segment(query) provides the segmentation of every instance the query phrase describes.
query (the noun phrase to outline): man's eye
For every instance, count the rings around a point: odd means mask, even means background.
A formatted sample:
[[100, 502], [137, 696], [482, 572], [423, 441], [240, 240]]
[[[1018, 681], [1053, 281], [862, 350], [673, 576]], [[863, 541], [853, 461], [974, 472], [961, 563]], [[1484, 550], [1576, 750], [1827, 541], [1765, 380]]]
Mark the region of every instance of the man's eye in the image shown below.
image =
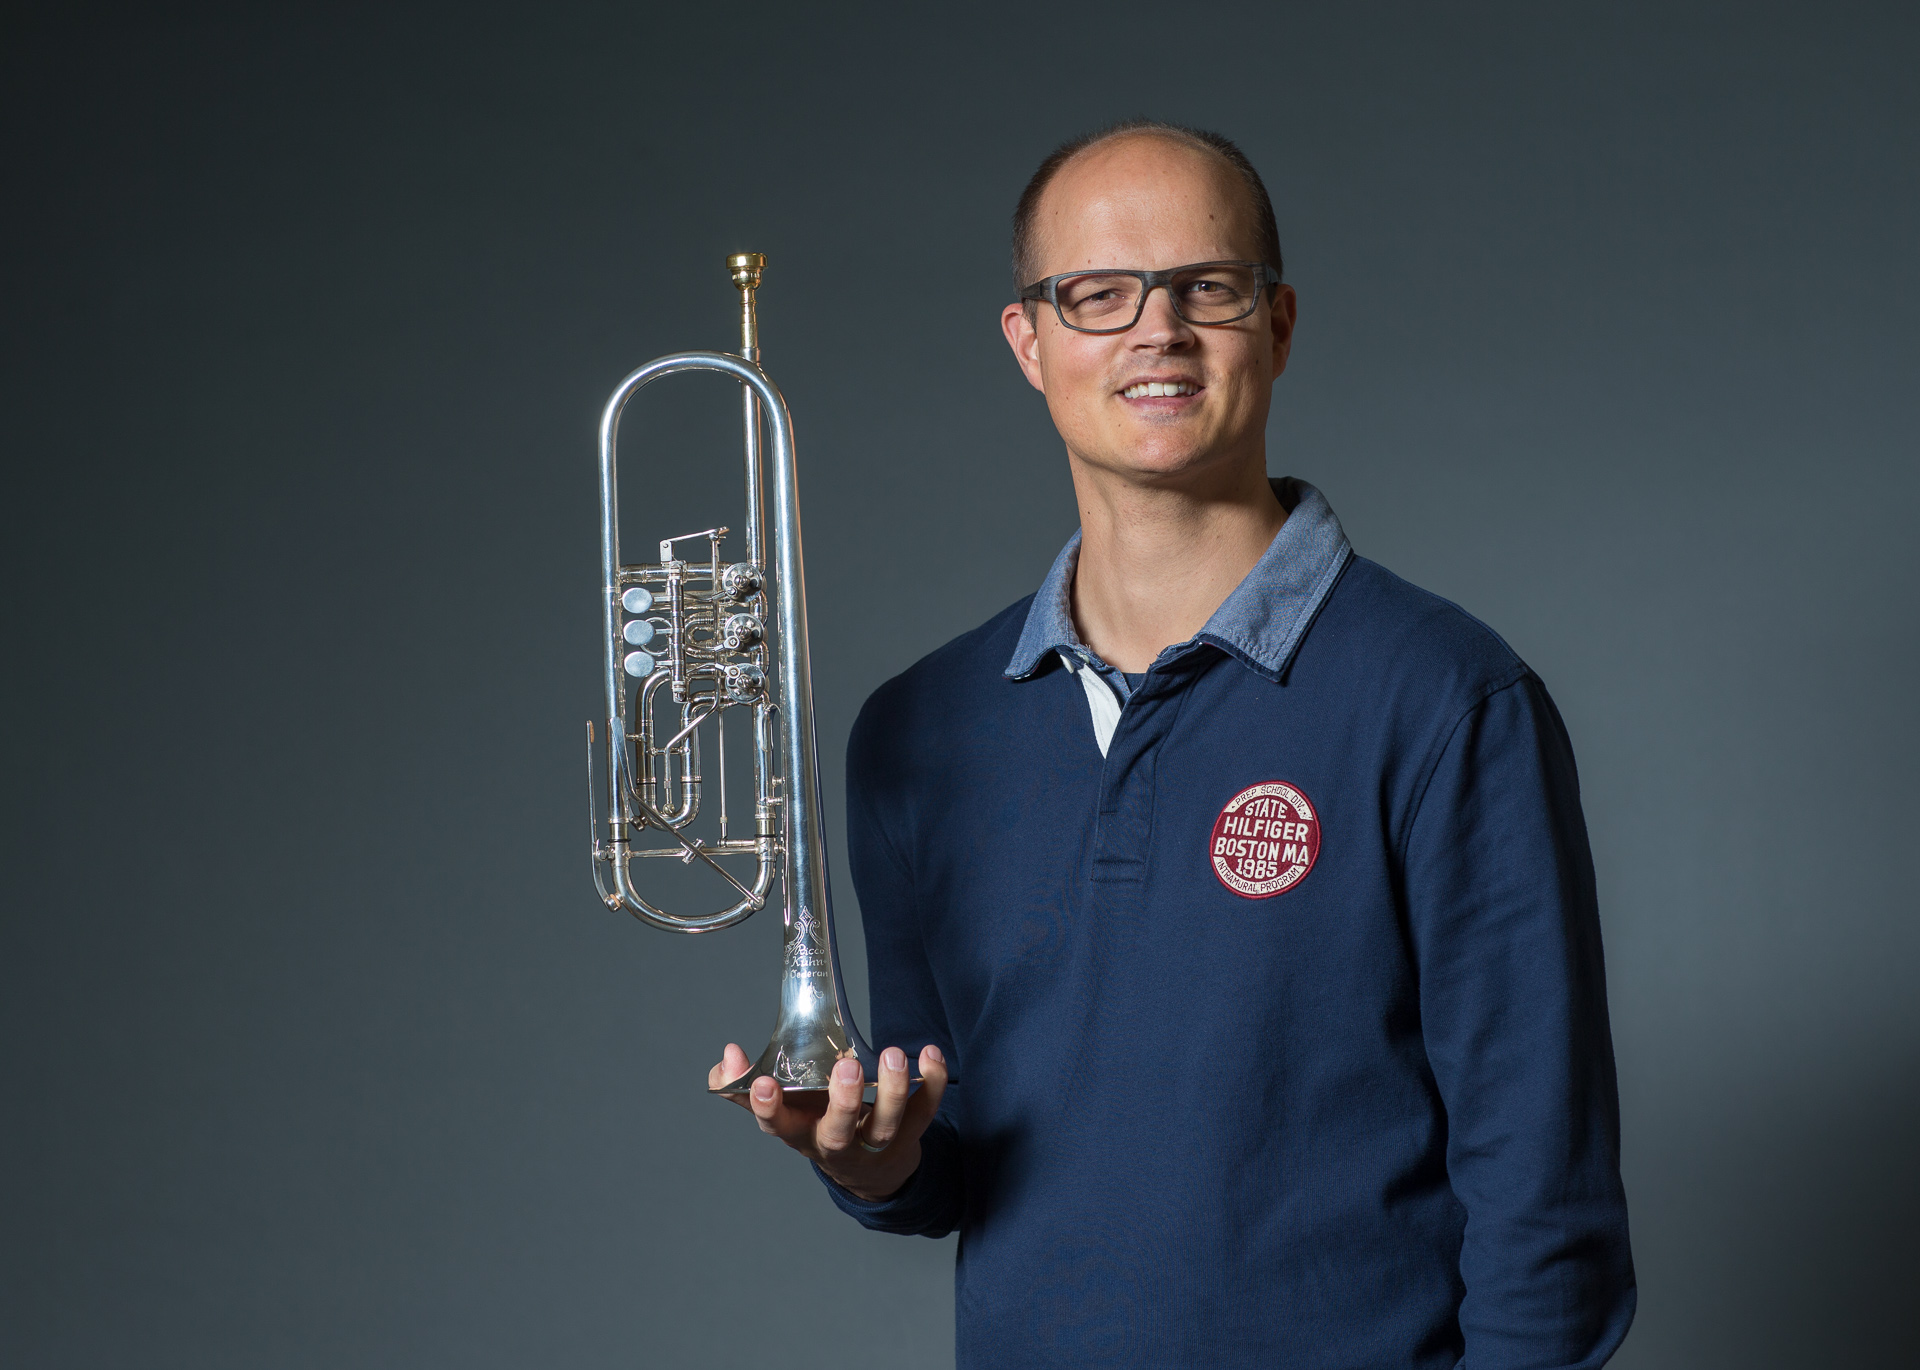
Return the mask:
[[1129, 306], [1131, 296], [1121, 287], [1108, 287], [1079, 291], [1062, 295], [1061, 302], [1065, 308], [1084, 315], [1113, 313]]

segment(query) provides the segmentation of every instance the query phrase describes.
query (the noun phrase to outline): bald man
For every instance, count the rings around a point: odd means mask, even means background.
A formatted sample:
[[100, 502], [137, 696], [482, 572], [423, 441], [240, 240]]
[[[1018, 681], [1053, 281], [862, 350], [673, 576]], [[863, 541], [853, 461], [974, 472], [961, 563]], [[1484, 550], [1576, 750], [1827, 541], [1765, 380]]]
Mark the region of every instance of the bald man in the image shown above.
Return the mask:
[[[855, 725], [848, 756], [849, 849], [867, 935], [880, 1083], [867, 1107], [856, 1063], [843, 1062], [827, 1095], [783, 1095], [764, 1079], [746, 1103], [764, 1129], [811, 1158], [841, 1208], [880, 1232], [961, 1236], [955, 1277], [960, 1367], [1595, 1367], [1623, 1338], [1634, 1308], [1597, 909], [1571, 749], [1544, 685], [1490, 629], [1353, 553], [1328, 502], [1305, 481], [1267, 477], [1266, 418], [1296, 318], [1267, 190], [1241, 151], [1218, 134], [1136, 121], [1063, 146], [1036, 171], [1014, 216], [1015, 301], [1000, 317], [1007, 344], [1062, 435], [1082, 523], [1039, 590], [876, 690]], [[730, 1044], [709, 1083], [743, 1074], [748, 1058]]]

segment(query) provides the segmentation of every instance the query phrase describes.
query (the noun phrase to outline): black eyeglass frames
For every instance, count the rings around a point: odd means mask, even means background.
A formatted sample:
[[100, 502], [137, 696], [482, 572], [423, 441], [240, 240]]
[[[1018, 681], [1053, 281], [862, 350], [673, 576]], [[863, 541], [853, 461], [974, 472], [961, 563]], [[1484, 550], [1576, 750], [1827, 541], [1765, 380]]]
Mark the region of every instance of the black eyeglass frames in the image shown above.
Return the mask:
[[1207, 262], [1160, 271], [1112, 269], [1063, 273], [1034, 282], [1019, 293], [1023, 302], [1044, 300], [1052, 305], [1062, 326], [1085, 333], [1108, 334], [1128, 331], [1138, 322], [1150, 291], [1165, 286], [1176, 314], [1187, 323], [1209, 325], [1235, 322], [1252, 314], [1265, 291], [1280, 283], [1280, 274], [1270, 264], [1255, 262]]

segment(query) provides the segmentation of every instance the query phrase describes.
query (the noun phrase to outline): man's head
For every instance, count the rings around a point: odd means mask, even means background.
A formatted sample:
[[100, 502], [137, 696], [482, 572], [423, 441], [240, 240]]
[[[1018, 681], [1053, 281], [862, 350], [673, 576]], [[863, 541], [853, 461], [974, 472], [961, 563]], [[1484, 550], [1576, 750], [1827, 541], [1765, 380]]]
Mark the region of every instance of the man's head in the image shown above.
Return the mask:
[[[1192, 323], [1180, 316], [1166, 286], [1149, 291], [1137, 322], [1124, 332], [1096, 334], [1071, 330], [1047, 302], [1008, 305], [1002, 327], [1025, 375], [1042, 393], [1075, 463], [1125, 479], [1152, 483], [1207, 484], [1248, 467], [1264, 472], [1264, 430], [1272, 383], [1285, 366], [1295, 307], [1290, 287], [1263, 288], [1251, 315], [1227, 324]], [[1162, 270], [1203, 262], [1236, 261], [1280, 265], [1278, 238], [1268, 197], [1251, 165], [1225, 139], [1174, 126], [1134, 122], [1067, 145], [1043, 163], [1020, 202], [1015, 219], [1014, 264], [1019, 286], [1066, 273], [1103, 268]], [[1183, 393], [1144, 395], [1146, 384], [1172, 385]]]

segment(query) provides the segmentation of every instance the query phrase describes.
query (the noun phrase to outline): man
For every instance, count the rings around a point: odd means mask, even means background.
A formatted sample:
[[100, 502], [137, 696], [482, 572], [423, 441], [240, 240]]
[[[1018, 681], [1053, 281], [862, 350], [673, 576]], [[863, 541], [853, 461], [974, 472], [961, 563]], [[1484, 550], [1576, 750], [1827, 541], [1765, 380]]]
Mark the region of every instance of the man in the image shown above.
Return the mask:
[[[888, 1043], [870, 1111], [848, 1062], [827, 1095], [783, 1097], [765, 1080], [748, 1103], [762, 1127], [812, 1159], [840, 1207], [876, 1230], [937, 1236], [958, 1227], [957, 1322], [961, 1366], [1594, 1367], [1623, 1338], [1635, 1300], [1617, 1158], [1617, 1112], [1593, 880], [1568, 738], [1542, 684], [1491, 630], [1352, 553], [1327, 501], [1309, 485], [1266, 478], [1265, 420], [1296, 317], [1265, 188], [1237, 148], [1213, 134], [1136, 122], [1067, 146], [1041, 166], [1016, 212], [1015, 267], [1022, 298], [1001, 316], [1007, 341], [1065, 441], [1082, 523], [1040, 590], [877, 690], [849, 746], [849, 847], [868, 938], [875, 1041]], [[745, 1053], [729, 1045], [714, 1084], [746, 1070]], [[926, 1082], [909, 1096], [907, 1051]]]

